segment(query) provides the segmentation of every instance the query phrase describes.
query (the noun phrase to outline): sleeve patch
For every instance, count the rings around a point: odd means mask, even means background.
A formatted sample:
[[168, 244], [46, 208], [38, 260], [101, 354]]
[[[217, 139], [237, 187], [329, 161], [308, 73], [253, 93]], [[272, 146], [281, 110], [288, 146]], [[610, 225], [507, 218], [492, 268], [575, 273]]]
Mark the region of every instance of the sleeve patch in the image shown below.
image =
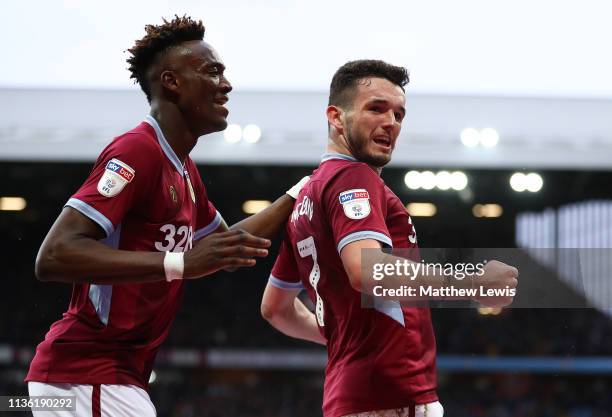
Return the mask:
[[127, 184], [131, 182], [135, 176], [135, 170], [123, 162], [113, 157], [107, 164], [103, 174], [98, 182], [97, 189], [100, 194], [106, 197], [113, 197], [119, 194]]
[[357, 220], [365, 218], [370, 214], [371, 210], [368, 191], [364, 189], [352, 189], [339, 193], [339, 201], [343, 208], [345, 214], [348, 218]]

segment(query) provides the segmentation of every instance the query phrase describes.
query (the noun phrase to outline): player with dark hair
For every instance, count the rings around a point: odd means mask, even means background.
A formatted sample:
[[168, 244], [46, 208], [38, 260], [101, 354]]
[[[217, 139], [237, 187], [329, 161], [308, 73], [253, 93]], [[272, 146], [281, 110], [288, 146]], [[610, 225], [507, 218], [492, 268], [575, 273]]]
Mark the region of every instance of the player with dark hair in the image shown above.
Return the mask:
[[[323, 407], [324, 417], [358, 416], [363, 417], [442, 417], [443, 410], [436, 393], [435, 341], [429, 308], [402, 307], [397, 300], [374, 300], [373, 308], [361, 307], [362, 295], [372, 295], [367, 276], [362, 276], [363, 249], [370, 249], [384, 262], [391, 257], [379, 250], [384, 247], [418, 249], [416, 233], [407, 209], [380, 177], [381, 168], [390, 161], [406, 113], [404, 87], [409, 81], [407, 70], [376, 60], [361, 60], [347, 63], [336, 71], [331, 84], [327, 117], [329, 128], [327, 151], [320, 164], [298, 196], [293, 213], [286, 227], [284, 240], [264, 293], [261, 307], [262, 315], [277, 329], [290, 336], [327, 345], [328, 352]], [[516, 285], [516, 269], [493, 260], [486, 265], [482, 282], [493, 286]], [[304, 287], [315, 305], [314, 315], [296, 297]], [[446, 284], [440, 277], [422, 275], [417, 280], [441, 287]], [[512, 300], [502, 299], [494, 301], [503, 304]], [[463, 280], [468, 284], [472, 277]]]
[[[257, 257], [267, 257], [270, 238], [278, 233], [290, 213], [301, 182], [280, 198], [265, 210], [229, 228], [208, 197], [198, 171], [189, 154], [201, 136], [225, 129], [228, 112], [224, 105], [232, 88], [224, 73], [224, 64], [215, 49], [203, 40], [204, 26], [188, 17], [176, 17], [172, 20], [146, 27], [146, 36], [130, 49], [130, 71], [145, 93], [151, 106], [150, 114], [138, 126], [113, 140], [100, 154], [89, 177], [67, 203], [42, 244], [36, 262], [36, 276], [43, 281], [60, 281], [74, 284], [71, 303], [63, 318], [52, 325], [43, 342], [39, 344], [27, 377], [30, 395], [76, 395], [76, 416], [151, 417], [157, 415], [146, 391], [157, 350], [167, 336], [179, 306], [185, 280], [207, 276], [219, 270], [253, 266]], [[46, 411], [40, 415], [58, 417], [66, 414]]]

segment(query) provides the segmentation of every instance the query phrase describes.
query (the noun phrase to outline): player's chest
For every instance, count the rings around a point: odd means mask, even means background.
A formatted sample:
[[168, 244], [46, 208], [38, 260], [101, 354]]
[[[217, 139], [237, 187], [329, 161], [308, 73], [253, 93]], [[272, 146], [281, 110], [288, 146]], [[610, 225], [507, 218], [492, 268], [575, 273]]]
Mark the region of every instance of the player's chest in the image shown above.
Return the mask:
[[153, 224], [166, 223], [185, 224], [187, 225], [195, 222], [197, 198], [190, 174], [186, 170], [182, 175], [176, 170], [163, 170], [159, 176], [156, 182], [150, 189], [150, 193], [142, 209], [146, 214], [147, 222]]

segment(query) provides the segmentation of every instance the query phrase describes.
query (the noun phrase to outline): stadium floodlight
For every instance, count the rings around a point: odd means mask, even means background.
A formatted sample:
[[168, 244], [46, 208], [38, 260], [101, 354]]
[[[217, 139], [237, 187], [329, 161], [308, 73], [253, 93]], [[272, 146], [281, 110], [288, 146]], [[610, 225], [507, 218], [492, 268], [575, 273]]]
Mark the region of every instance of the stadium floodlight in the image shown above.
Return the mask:
[[21, 197], [0, 197], [0, 211], [22, 211], [27, 207], [27, 203], [25, 199]]
[[466, 188], [468, 184], [468, 179], [465, 173], [464, 173], [460, 171], [456, 171], [451, 174], [451, 188], [457, 191], [460, 191]]
[[450, 189], [453, 181], [451, 173], [447, 171], [441, 171], [436, 174], [436, 187], [441, 190], [445, 191]]
[[543, 180], [542, 178], [539, 174], [535, 173], [530, 173], [525, 176], [526, 184], [526, 189], [531, 192], [536, 192], [540, 191], [543, 186]]
[[490, 148], [494, 147], [498, 144], [499, 140], [499, 134], [496, 129], [490, 128], [486, 128], [481, 130], [480, 135], [480, 143], [485, 147]]
[[229, 143], [236, 143], [240, 141], [242, 137], [242, 129], [240, 125], [236, 124], [231, 124], [229, 125], [228, 125], [224, 132], [224, 139]]
[[260, 139], [262, 134], [261, 130], [258, 125], [253, 124], [249, 124], [244, 127], [242, 134], [243, 138], [246, 142], [251, 143], [257, 143]]
[[267, 207], [271, 204], [271, 202], [267, 200], [248, 200], [243, 203], [242, 207], [243, 211], [247, 214], [255, 214], [261, 211]]
[[426, 190], [431, 190], [435, 187], [437, 182], [436, 177], [436, 175], [431, 171], [423, 171], [420, 176], [421, 185], [421, 189], [422, 188]]
[[406, 207], [411, 217], [430, 217], [434, 216], [437, 212], [437, 208], [435, 204], [431, 203], [409, 203]]
[[510, 178], [510, 185], [513, 190], [517, 192], [524, 192], [527, 188], [527, 184], [526, 175], [522, 173], [518, 172], [513, 174]]
[[466, 128], [462, 130], [460, 137], [462, 142], [464, 146], [469, 147], [475, 147], [479, 144], [481, 135], [479, 131], [474, 128]]
[[414, 190], [421, 188], [421, 174], [419, 171], [411, 170], [405, 175], [404, 180], [405, 183], [408, 188]]

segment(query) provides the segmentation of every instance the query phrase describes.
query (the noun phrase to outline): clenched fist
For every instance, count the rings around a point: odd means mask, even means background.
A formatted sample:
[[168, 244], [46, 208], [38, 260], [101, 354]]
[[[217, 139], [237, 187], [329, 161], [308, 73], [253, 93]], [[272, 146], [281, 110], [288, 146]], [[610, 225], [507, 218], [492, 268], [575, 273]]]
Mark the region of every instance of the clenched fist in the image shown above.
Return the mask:
[[508, 295], [515, 293], [518, 282], [518, 272], [517, 268], [495, 260], [491, 260], [484, 267], [484, 273], [482, 276], [473, 278], [473, 286], [477, 291], [474, 299], [484, 306], [489, 307], [504, 307], [512, 303], [514, 295]]

